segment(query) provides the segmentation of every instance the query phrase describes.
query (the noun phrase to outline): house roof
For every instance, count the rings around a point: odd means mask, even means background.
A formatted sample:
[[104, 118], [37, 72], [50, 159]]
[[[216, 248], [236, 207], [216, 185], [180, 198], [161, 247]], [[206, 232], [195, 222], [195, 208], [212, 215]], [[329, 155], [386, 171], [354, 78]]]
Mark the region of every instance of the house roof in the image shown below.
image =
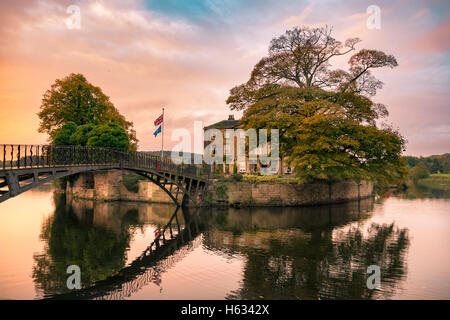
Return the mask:
[[239, 120], [224, 120], [203, 128], [205, 129], [203, 130], [214, 129], [233, 129], [239, 127], [240, 123], [239, 124]]
[[228, 119], [229, 120], [223, 120], [221, 121], [208, 126], [204, 127], [204, 130], [213, 129], [233, 129], [239, 127], [240, 123], [239, 120], [235, 120], [233, 115], [230, 115]]

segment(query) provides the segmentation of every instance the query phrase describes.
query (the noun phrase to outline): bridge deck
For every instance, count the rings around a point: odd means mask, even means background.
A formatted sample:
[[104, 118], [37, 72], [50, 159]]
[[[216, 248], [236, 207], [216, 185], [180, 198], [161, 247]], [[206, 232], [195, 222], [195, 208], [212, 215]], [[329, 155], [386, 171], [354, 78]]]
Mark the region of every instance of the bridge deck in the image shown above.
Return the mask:
[[[128, 151], [106, 148], [98, 148], [71, 146], [45, 146], [23, 145], [0, 145], [0, 203], [43, 183], [66, 176], [78, 173], [97, 170], [122, 169], [134, 171], [154, 182], [167, 192], [177, 205], [184, 204], [186, 199], [191, 201], [195, 205], [199, 205], [198, 192], [205, 189], [208, 179], [209, 167], [204, 165], [174, 164], [170, 158], [157, 156], [143, 152]], [[181, 200], [177, 199], [180, 193], [184, 194]]]

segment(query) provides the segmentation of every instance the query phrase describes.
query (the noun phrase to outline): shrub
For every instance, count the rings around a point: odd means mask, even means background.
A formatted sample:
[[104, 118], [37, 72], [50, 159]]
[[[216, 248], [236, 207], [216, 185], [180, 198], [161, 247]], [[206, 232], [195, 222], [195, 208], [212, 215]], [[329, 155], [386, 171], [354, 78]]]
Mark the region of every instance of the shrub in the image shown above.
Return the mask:
[[227, 186], [223, 183], [218, 183], [215, 188], [215, 192], [218, 198], [221, 199], [228, 199], [227, 190]]
[[429, 177], [430, 174], [426, 167], [423, 163], [420, 163], [410, 170], [409, 174], [412, 180], [415, 181]]
[[124, 177], [122, 181], [123, 185], [125, 186], [127, 190], [131, 192], [138, 193], [139, 191], [139, 183], [137, 183], [141, 180], [142, 180], [146, 179], [136, 174], [132, 173]]
[[239, 182], [243, 180], [243, 175], [241, 174], [236, 173], [232, 175], [232, 180], [236, 182]]

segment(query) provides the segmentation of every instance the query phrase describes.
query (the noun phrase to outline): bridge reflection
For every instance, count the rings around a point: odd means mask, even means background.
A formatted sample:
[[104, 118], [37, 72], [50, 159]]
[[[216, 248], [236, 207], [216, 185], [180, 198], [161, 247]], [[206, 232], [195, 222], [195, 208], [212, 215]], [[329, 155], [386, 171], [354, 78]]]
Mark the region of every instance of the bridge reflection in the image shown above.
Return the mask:
[[[122, 299], [130, 295], [149, 283], [160, 284], [161, 274], [172, 267], [201, 242], [201, 238], [195, 238], [200, 234], [202, 226], [198, 213], [172, 205], [135, 203], [96, 203], [92, 201], [74, 200], [65, 205], [63, 196], [55, 194], [56, 209], [54, 218], [43, 227], [42, 237], [48, 239], [48, 248], [44, 254], [35, 256], [36, 262], [33, 273], [36, 286], [42, 297], [57, 299]], [[125, 266], [126, 251], [129, 247], [130, 235], [134, 227], [140, 228], [150, 223], [156, 227], [155, 238], [139, 257]], [[82, 285], [85, 289], [70, 291], [65, 288], [65, 268], [71, 264], [78, 264], [82, 272]], [[75, 246], [81, 250], [54, 250], [59, 246], [68, 247]], [[65, 217], [65, 227], [59, 222], [61, 216]], [[68, 216], [72, 221], [68, 225]], [[66, 230], [72, 230], [68, 236]], [[108, 248], [117, 248], [117, 250], [108, 250]], [[59, 233], [58, 238], [53, 235]], [[104, 271], [98, 274], [98, 270]]]

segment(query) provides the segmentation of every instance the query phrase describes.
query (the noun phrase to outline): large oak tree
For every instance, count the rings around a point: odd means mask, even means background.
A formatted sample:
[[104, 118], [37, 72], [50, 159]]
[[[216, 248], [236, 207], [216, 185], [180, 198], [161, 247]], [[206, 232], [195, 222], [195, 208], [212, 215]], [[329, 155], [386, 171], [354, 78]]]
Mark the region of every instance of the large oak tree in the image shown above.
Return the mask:
[[269, 56], [261, 59], [255, 66], [248, 81], [231, 89], [227, 102], [232, 110], [245, 110], [241, 120], [245, 128], [265, 129], [280, 129], [280, 156], [296, 167], [296, 173], [306, 181], [320, 180], [369, 179], [384, 183], [391, 183], [403, 178], [407, 170], [401, 155], [406, 142], [398, 132], [387, 126], [377, 127], [377, 121], [389, 115], [385, 105], [373, 102], [371, 98], [383, 84], [370, 73], [372, 69], [384, 67], [394, 68], [398, 64], [393, 56], [377, 50], [362, 49], [350, 57], [348, 70], [332, 69], [331, 62], [334, 57], [347, 55], [354, 51], [359, 38], [350, 38], [343, 43], [331, 37], [332, 29], [327, 27], [319, 28], [297, 27], [272, 40], [269, 49]]

